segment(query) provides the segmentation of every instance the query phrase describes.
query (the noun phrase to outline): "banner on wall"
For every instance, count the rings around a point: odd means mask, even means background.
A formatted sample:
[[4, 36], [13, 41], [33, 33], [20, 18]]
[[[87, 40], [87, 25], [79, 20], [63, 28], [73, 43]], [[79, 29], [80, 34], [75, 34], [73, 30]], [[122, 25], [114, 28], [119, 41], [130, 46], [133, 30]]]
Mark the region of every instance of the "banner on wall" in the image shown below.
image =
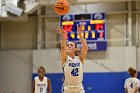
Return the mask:
[[77, 24], [80, 25], [80, 24], [84, 24], [84, 26], [82, 28], [83, 32], [82, 34], [85, 39], [86, 39], [89, 49], [89, 50], [100, 51], [105, 51], [107, 47], [106, 38], [106, 17], [105, 13], [92, 13], [90, 14], [81, 14], [65, 15], [61, 15], [60, 18], [60, 26], [63, 26], [64, 29], [67, 33], [66, 38], [67, 36], [67, 41], [72, 41], [77, 43], [78, 47], [81, 47], [81, 43], [79, 41], [79, 37], [76, 30], [77, 28]]

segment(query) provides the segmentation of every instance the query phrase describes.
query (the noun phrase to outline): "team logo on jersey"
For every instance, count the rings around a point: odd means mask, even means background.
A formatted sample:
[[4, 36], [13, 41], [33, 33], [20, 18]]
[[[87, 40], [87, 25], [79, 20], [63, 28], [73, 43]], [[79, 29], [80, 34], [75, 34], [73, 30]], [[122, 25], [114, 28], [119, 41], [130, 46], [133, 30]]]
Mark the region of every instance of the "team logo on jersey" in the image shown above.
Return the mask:
[[37, 86], [40, 86], [38, 87], [42, 86], [46, 86], [46, 84], [37, 84]]
[[69, 63], [69, 67], [79, 67], [80, 65], [80, 63], [78, 62], [76, 63]]

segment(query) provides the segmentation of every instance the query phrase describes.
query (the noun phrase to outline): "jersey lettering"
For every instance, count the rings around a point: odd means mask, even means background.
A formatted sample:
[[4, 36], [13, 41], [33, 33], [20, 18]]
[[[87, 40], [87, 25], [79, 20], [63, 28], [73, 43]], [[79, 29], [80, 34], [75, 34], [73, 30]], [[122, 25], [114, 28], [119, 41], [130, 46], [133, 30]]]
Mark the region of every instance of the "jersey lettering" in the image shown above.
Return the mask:
[[69, 67], [79, 67], [80, 65], [80, 63], [69, 63]]

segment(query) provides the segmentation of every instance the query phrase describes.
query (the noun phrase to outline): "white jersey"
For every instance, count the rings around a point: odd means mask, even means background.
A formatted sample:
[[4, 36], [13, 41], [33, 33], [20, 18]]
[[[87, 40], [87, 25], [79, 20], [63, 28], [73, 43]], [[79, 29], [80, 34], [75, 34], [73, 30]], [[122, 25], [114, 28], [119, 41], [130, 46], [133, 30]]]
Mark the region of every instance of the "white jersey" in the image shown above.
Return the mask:
[[[128, 92], [129, 93], [134, 93], [134, 90], [137, 86], [139, 88], [140, 87], [140, 83], [139, 79], [135, 78], [131, 78], [133, 77], [126, 79], [125, 83], [124, 88], [127, 88]], [[139, 93], [138, 91], [137, 93]]]
[[64, 64], [62, 68], [63, 68], [64, 72], [64, 77], [65, 75], [64, 80], [64, 85], [74, 86], [78, 86], [82, 84], [83, 78], [83, 65], [79, 57], [80, 56], [75, 56], [75, 58], [73, 59], [69, 56], [67, 56], [66, 62]]
[[35, 92], [33, 93], [47, 93], [47, 88], [48, 84], [47, 81], [47, 77], [44, 76], [44, 77], [43, 81], [40, 81], [38, 76], [36, 77], [35, 78]]

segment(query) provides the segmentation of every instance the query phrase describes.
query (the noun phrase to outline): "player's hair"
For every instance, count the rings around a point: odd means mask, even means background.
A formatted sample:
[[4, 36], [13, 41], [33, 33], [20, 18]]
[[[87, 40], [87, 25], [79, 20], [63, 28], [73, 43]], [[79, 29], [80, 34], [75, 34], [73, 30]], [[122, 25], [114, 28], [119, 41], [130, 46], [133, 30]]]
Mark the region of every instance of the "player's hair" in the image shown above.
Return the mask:
[[76, 43], [72, 41], [69, 41], [65, 43], [68, 44], [70, 42], [74, 43], [75, 44], [75, 48], [77, 48], [77, 44]]
[[40, 69], [44, 70], [45, 73], [45, 68], [42, 66], [41, 65], [38, 69], [38, 73]]
[[[77, 44], [74, 42], [70, 41], [66, 43], [66, 44], [70, 42], [74, 43], [75, 44], [75, 48], [77, 48]], [[79, 52], [80, 51], [75, 51], [75, 55], [78, 56]]]
[[136, 73], [137, 72], [134, 68], [130, 67], [129, 67], [128, 71], [131, 77], [135, 77], [134, 76]]

